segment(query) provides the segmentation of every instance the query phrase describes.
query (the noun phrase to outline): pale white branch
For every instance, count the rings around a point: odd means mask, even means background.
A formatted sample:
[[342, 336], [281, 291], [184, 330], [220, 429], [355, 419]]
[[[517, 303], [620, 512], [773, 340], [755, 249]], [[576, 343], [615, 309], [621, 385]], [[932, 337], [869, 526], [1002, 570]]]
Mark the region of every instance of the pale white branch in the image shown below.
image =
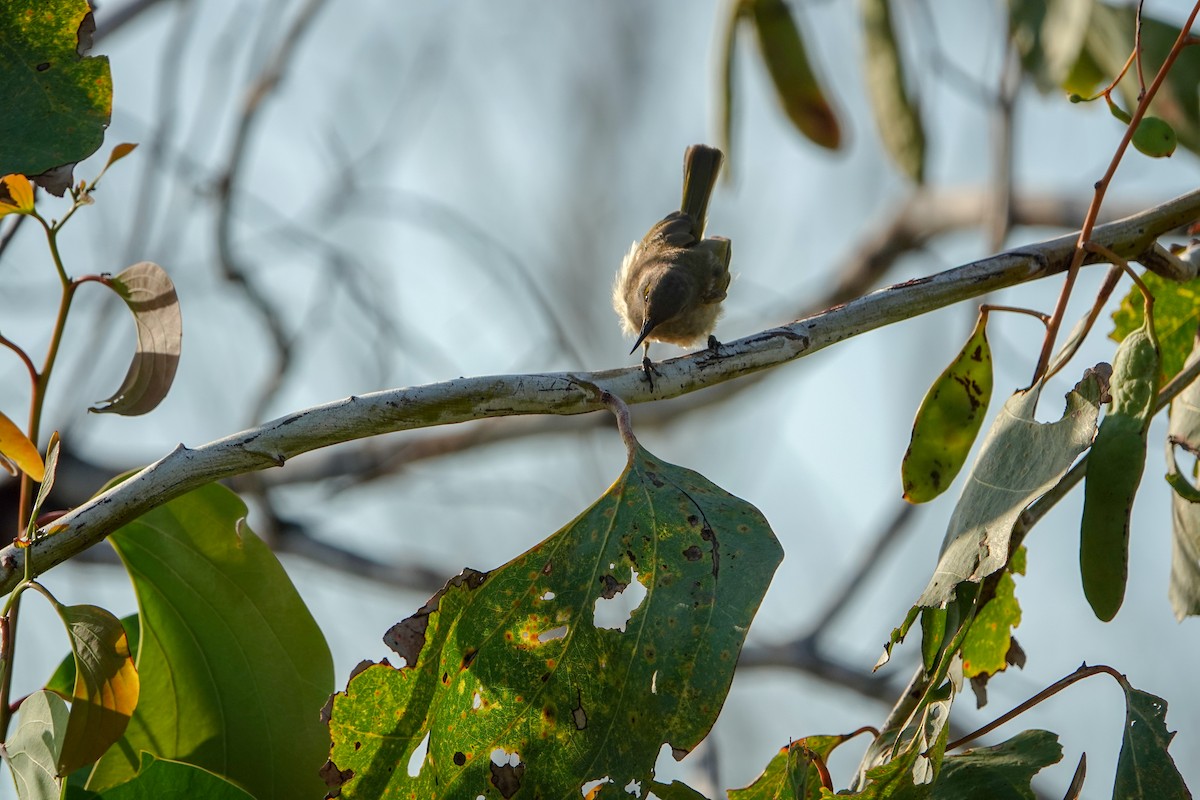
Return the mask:
[[[191, 449], [181, 446], [131, 478], [57, 520], [27, 549], [11, 545], [0, 550], [0, 592], [10, 592], [24, 573], [23, 559], [31, 555], [38, 574], [59, 564], [149, 510], [211, 481], [277, 466], [302, 453], [335, 444], [376, 435], [492, 417], [534, 414], [572, 415], [604, 410], [603, 391], [632, 404], [674, 397], [777, 366], [860, 334], [987, 293], [1065, 271], [1077, 238], [1074, 234], [1009, 251], [925, 278], [891, 286], [801, 320], [722, 345], [719, 352], [704, 351], [662, 362], [652, 389], [637, 368], [589, 372], [486, 376], [355, 396], [287, 415], [258, 427]], [[1200, 190], [1131, 217], [1096, 228], [1093, 240], [1132, 261], [1152, 248], [1158, 236], [1200, 217]]]

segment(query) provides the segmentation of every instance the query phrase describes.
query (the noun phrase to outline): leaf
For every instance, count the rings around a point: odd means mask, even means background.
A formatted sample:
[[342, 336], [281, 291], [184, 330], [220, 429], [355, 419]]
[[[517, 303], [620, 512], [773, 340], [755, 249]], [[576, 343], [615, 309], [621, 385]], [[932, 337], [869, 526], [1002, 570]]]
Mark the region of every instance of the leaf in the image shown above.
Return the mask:
[[1125, 726], [1112, 796], [1124, 800], [1188, 800], [1192, 797], [1167, 749], [1175, 733], [1167, 731], [1165, 723], [1167, 702], [1156, 696], [1126, 685], [1125, 690], [1127, 707]]
[[121, 738], [138, 703], [138, 676], [132, 660], [124, 628], [118, 619], [104, 609], [89, 605], [57, 606], [58, 612], [68, 630], [74, 659], [76, 674], [71, 701], [71, 711], [58, 763], [58, 773], [64, 775], [99, 759], [110, 746]]
[[137, 772], [139, 750], [203, 767], [237, 782], [259, 799], [313, 797], [322, 789], [317, 775], [329, 743], [318, 713], [333, 688], [332, 658], [321, 632], [277, 559], [245, 523], [246, 507], [233, 493], [215, 483], [170, 501], [109, 536], [130, 576], [137, 596], [141, 627], [137, 662], [142, 694], [123, 741], [104, 755], [88, 783], [89, 790], [104, 790], [128, 780]]
[[[76, 669], [74, 653], [67, 653], [43, 688], [69, 700], [73, 695], [76, 679]], [[120, 622], [126, 633], [128, 646], [135, 663], [137, 658], [140, 629], [137, 613], [120, 618]]]
[[[1200, 314], [1200, 279], [1180, 283], [1161, 277], [1154, 273], [1146, 272], [1141, 276], [1154, 298], [1154, 326], [1161, 353], [1160, 385], [1164, 384], [1181, 371], [1184, 363], [1193, 347], [1193, 340]], [[1142, 327], [1144, 318], [1142, 293], [1134, 284], [1112, 315], [1114, 327], [1109, 337], [1119, 343], [1132, 331]]]
[[961, 650], [964, 677], [971, 678], [982, 675], [992, 675], [1006, 669], [1012, 640], [1012, 632], [1021, 622], [1021, 608], [1015, 597], [1015, 581], [1010, 572], [1006, 572], [999, 580], [995, 594], [978, 611], [963, 642]]
[[44, 474], [44, 465], [41, 457], [36, 447], [16, 424], [6, 415], [0, 412], [0, 456], [10, 461], [37, 483], [43, 480]]
[[748, 0], [751, 5], [751, 17], [764, 60], [783, 109], [799, 132], [814, 143], [828, 149], [839, 149], [841, 144], [840, 128], [837, 117], [811, 65], [800, 29], [784, 0]]
[[25, 698], [21, 703], [16, 726], [4, 746], [20, 800], [57, 800], [60, 791], [56, 768], [69, 709], [63, 699], [49, 692], [37, 691]]
[[[888, 640], [885, 644], [883, 652], [872, 670], [878, 670], [890, 660], [891, 653], [895, 646], [903, 641], [914, 622], [921, 617], [923, 627], [933, 624], [941, 624], [944, 630], [944, 620], [940, 621], [933, 617], [926, 619], [920, 606], [913, 605], [909, 610], [904, 621], [898, 627], [893, 629]], [[932, 658], [924, 649], [922, 656]]]
[[967, 798], [987, 798], [991, 800], [1033, 800], [1037, 796], [1031, 786], [1031, 780], [1040, 770], [1062, 760], [1062, 748], [1055, 734], [1045, 730], [1026, 730], [1000, 744], [990, 747], [973, 749], [944, 759], [938, 780], [933, 785], [932, 800], [963, 800]]
[[872, 109], [883, 144], [890, 157], [906, 176], [918, 184], [923, 183], [925, 160], [925, 134], [917, 103], [908, 90], [905, 80], [905, 69], [891, 15], [891, 0], [859, 0], [863, 31], [866, 82]]
[[[579, 797], [583, 783], [608, 777], [614, 787], [651, 784], [660, 747], [667, 741], [680, 759], [705, 737], [722, 705], [748, 628], [783, 553], [767, 522], [756, 509], [691, 471], [665, 463], [633, 444], [629, 465], [609, 491], [571, 523], [513, 561], [489, 573], [466, 570], [384, 638], [408, 663], [398, 670], [386, 662], [366, 665], [333, 700], [329, 726], [333, 743], [326, 771], [342, 798], [391, 797], [449, 798], [510, 795], [523, 786], [531, 797]], [[621, 626], [598, 625], [596, 614], [627, 591], [643, 594]], [[404, 767], [424, 740], [429, 748], [414, 777]]]
[[[1179, 470], [1175, 454], [1176, 443], [1190, 449], [1192, 453], [1200, 453], [1200, 381], [1194, 381], [1173, 399], [1170, 406], [1167, 443], [1168, 480], [1175, 489], [1172, 493], [1172, 560], [1168, 594], [1174, 614], [1179, 622], [1187, 616], [1200, 614], [1200, 506], [1195, 497], [1196, 489]], [[1187, 366], [1200, 359], [1200, 336], [1198, 336]]]
[[87, 0], [10, 0], [0, 5], [0, 47], [6, 55], [0, 62], [0, 96], [5, 97], [5, 113], [0, 116], [0, 140], [6, 144], [0, 154], [0, 174], [13, 173], [35, 176], [66, 166], [46, 188], [60, 196], [73, 181], [69, 168], [99, 149], [111, 115], [112, 87], [108, 58], [82, 55], [90, 46], [90, 31], [95, 27]]
[[1068, 394], [1064, 416], [1054, 423], [1039, 423], [1034, 417], [1038, 388], [1015, 393], [1004, 405], [983, 442], [973, 468], [948, 525], [938, 566], [917, 604], [934, 607], [950, 599], [959, 583], [966, 581], [977, 582], [1004, 566], [1007, 560], [1012, 529], [1022, 511], [1055, 484], [1092, 441], [1099, 412], [1099, 387], [1095, 374], [1090, 373]]
[[30, 516], [30, 522], [36, 521], [45, 502], [54, 484], [57, 468], [60, 445], [59, 433], [55, 431], [51, 436], [47, 446], [47, 454], [39, 487]]
[[137, 329], [137, 349], [122, 386], [111, 396], [90, 410], [100, 413], [116, 413], [127, 416], [144, 414], [154, 409], [166, 395], [172, 385], [181, 352], [182, 326], [181, 312], [173, 283], [163, 269], [155, 263], [146, 261], [134, 265], [107, 280], [106, 284], [122, 297], [133, 314]]
[[1098, 619], [1108, 621], [1114, 617], [1122, 604], [1127, 580], [1130, 515], [1145, 463], [1147, 431], [1157, 393], [1160, 370], [1160, 354], [1153, 323], [1152, 306], [1147, 302], [1143, 325], [1124, 338], [1115, 355], [1111, 380], [1112, 406], [1102, 421], [1089, 455], [1084, 490], [1084, 504], [1081, 525], [1080, 557], [1081, 575], [1085, 595]]
[[3, 175], [0, 179], [7, 197], [0, 197], [0, 217], [13, 213], [20, 214], [30, 214], [34, 209], [34, 192], [32, 184], [25, 176], [18, 174]]
[[727, 793], [729, 800], [815, 800], [821, 797], [821, 775], [815, 763], [815, 759], [825, 762], [836, 747], [846, 741], [847, 737], [839, 736], [809, 736], [793, 742], [779, 750], [759, 777], [746, 788], [731, 790]]
[[156, 758], [151, 754], [142, 752], [139, 772], [135, 778], [105, 791], [101, 800], [160, 800], [164, 798], [202, 798], [206, 800], [254, 800], [253, 796], [244, 790], [212, 772], [182, 762]]
[[951, 363], [932, 384], [917, 413], [909, 445], [902, 462], [901, 473], [905, 499], [913, 503], [922, 503], [934, 499], [948, 488], [964, 464], [984, 419], [993, 387], [992, 357], [986, 336], [987, 312], [981, 310], [976, 326], [962, 349]]

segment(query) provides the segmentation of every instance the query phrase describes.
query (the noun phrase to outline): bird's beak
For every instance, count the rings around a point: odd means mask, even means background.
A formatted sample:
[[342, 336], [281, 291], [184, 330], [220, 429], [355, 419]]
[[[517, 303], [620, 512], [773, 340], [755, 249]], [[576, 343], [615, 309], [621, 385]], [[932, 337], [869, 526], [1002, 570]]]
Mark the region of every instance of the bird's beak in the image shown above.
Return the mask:
[[644, 323], [637, 339], [629, 354], [633, 354], [643, 342], [655, 326], [655, 321], [649, 318], [647, 318]]

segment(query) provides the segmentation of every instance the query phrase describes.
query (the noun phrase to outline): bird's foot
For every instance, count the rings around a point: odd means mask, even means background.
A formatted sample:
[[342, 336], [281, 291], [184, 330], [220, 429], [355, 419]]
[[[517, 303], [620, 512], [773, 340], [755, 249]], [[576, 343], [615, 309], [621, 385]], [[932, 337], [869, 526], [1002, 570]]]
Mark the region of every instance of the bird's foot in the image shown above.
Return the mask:
[[723, 345], [715, 336], [710, 334], [708, 338], [707, 345], [708, 350], [715, 356], [719, 356]]
[[648, 383], [651, 391], [654, 389], [653, 375], [657, 375], [661, 376], [662, 372], [659, 372], [647, 355], [643, 357], [642, 366], [644, 376]]

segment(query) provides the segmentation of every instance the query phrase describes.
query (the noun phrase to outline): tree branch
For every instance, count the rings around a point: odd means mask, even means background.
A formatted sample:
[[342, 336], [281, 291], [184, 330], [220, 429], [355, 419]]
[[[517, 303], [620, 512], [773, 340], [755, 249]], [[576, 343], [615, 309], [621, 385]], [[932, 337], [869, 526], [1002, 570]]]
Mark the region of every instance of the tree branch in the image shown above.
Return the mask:
[[[485, 376], [351, 397], [295, 413], [191, 450], [181, 444], [167, 456], [51, 524], [29, 548], [11, 545], [0, 551], [0, 592], [11, 592], [24, 573], [24, 559], [31, 556], [38, 574], [62, 562], [151, 509], [214, 480], [283, 465], [289, 458], [318, 448], [375, 435], [493, 417], [532, 414], [575, 415], [605, 409], [601, 394], [604, 390], [632, 404], [675, 397], [780, 365], [857, 335], [983, 294], [1065, 271], [1074, 252], [1075, 234], [1010, 251], [925, 278], [891, 286], [815, 315], [723, 345], [717, 354], [707, 350], [661, 363], [653, 390], [646, 384], [639, 367], [594, 372]], [[1195, 191], [1142, 213], [1095, 229], [1092, 240], [1133, 261], [1153, 246], [1156, 237], [1200, 217], [1200, 191]]]

